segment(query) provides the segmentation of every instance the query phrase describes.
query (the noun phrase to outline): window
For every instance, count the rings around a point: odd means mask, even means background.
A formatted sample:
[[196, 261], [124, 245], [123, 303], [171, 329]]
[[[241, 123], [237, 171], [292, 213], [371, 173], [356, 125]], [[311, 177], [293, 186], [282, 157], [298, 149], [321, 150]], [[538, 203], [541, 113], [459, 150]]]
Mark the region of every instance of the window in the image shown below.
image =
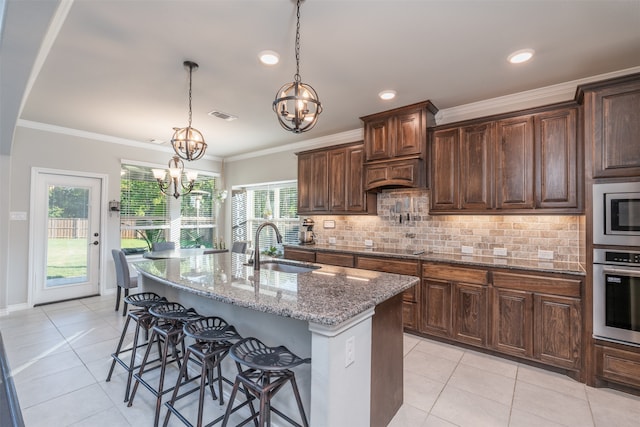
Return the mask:
[[121, 228], [121, 248], [126, 249], [149, 249], [152, 242], [169, 240], [169, 228], [170, 222], [166, 197], [160, 190], [154, 177], [150, 167], [131, 165], [122, 165], [121, 172], [121, 208], [120, 212]]
[[151, 166], [135, 164], [123, 164], [121, 171], [121, 248], [132, 251], [149, 249], [152, 242], [167, 241], [175, 241], [181, 247], [217, 247], [219, 241], [216, 225], [219, 202], [216, 189], [216, 176], [199, 173], [192, 192], [177, 199], [161, 192], [153, 175]]
[[[299, 222], [297, 214], [297, 181], [292, 181], [255, 185], [234, 189], [232, 193], [232, 241], [254, 241], [255, 233], [260, 224], [266, 221], [270, 221], [276, 224], [283, 237], [283, 243], [295, 244], [298, 240]], [[282, 254], [282, 248], [277, 243], [274, 230], [267, 228], [260, 233], [260, 252], [275, 250], [277, 254]]]

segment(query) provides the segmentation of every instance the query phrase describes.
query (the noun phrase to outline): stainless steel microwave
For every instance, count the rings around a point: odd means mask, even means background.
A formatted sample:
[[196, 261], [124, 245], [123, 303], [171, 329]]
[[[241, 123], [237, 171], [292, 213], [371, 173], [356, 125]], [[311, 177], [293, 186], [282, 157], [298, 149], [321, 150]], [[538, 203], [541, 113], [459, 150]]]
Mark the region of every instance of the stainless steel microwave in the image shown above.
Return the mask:
[[593, 185], [593, 244], [629, 246], [640, 246], [640, 182], [626, 182], [622, 183], [599, 183]]

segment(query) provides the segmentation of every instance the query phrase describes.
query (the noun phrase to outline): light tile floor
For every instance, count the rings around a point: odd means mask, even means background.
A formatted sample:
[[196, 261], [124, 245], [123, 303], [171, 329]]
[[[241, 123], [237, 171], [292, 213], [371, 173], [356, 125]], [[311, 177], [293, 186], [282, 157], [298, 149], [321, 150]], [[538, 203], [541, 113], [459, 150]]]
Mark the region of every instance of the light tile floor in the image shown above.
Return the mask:
[[[640, 426], [640, 398], [608, 389], [595, 389], [574, 381], [565, 376], [502, 359], [405, 334], [404, 346], [405, 362], [404, 404], [389, 426], [396, 427], [479, 426], [501, 427], [556, 426]], [[124, 318], [113, 311], [114, 296], [107, 296], [60, 303], [12, 313], [0, 318], [0, 328], [25, 422], [27, 427], [46, 426], [151, 426], [154, 403], [151, 394], [141, 388], [131, 408], [122, 401], [126, 376], [118, 366], [110, 383], [105, 382], [112, 354], [118, 341]], [[222, 413], [217, 403], [206, 405], [205, 421]], [[195, 410], [195, 401], [186, 411], [192, 417]], [[182, 425], [173, 416], [169, 425]]]

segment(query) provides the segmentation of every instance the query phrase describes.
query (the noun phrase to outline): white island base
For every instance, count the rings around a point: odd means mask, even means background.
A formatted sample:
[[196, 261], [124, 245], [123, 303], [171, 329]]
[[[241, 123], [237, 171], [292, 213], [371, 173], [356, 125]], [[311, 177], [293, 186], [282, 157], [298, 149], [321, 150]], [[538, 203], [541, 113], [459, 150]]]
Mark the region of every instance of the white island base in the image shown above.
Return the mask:
[[[336, 326], [329, 326], [261, 312], [207, 298], [157, 281], [142, 274], [140, 291], [154, 292], [186, 307], [194, 307], [201, 315], [215, 315], [223, 318], [235, 326], [242, 337], [254, 336], [270, 346], [283, 345], [299, 356], [312, 358], [312, 365], [302, 365], [294, 369], [304, 407], [311, 427], [353, 427], [386, 426], [402, 404], [403, 365], [402, 330], [402, 294], [398, 295]], [[291, 388], [287, 385], [275, 397], [272, 403], [295, 420], [299, 417]], [[223, 373], [233, 381], [237, 370], [229, 357], [223, 365]], [[274, 413], [272, 420], [274, 425], [288, 425]]]

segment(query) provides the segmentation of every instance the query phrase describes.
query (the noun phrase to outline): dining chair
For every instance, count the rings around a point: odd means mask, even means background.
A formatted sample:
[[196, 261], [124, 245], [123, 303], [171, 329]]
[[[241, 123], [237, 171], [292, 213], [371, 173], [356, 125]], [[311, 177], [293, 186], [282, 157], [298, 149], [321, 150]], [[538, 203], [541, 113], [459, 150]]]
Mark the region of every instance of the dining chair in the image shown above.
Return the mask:
[[[115, 311], [118, 311], [121, 297], [121, 290], [124, 289], [124, 295], [126, 298], [129, 294], [129, 289], [137, 287], [137, 276], [131, 277], [128, 263], [124, 251], [117, 249], [113, 249], [112, 254], [114, 259], [116, 274], [117, 293]], [[123, 300], [123, 316], [125, 316], [127, 311], [127, 302]]]

